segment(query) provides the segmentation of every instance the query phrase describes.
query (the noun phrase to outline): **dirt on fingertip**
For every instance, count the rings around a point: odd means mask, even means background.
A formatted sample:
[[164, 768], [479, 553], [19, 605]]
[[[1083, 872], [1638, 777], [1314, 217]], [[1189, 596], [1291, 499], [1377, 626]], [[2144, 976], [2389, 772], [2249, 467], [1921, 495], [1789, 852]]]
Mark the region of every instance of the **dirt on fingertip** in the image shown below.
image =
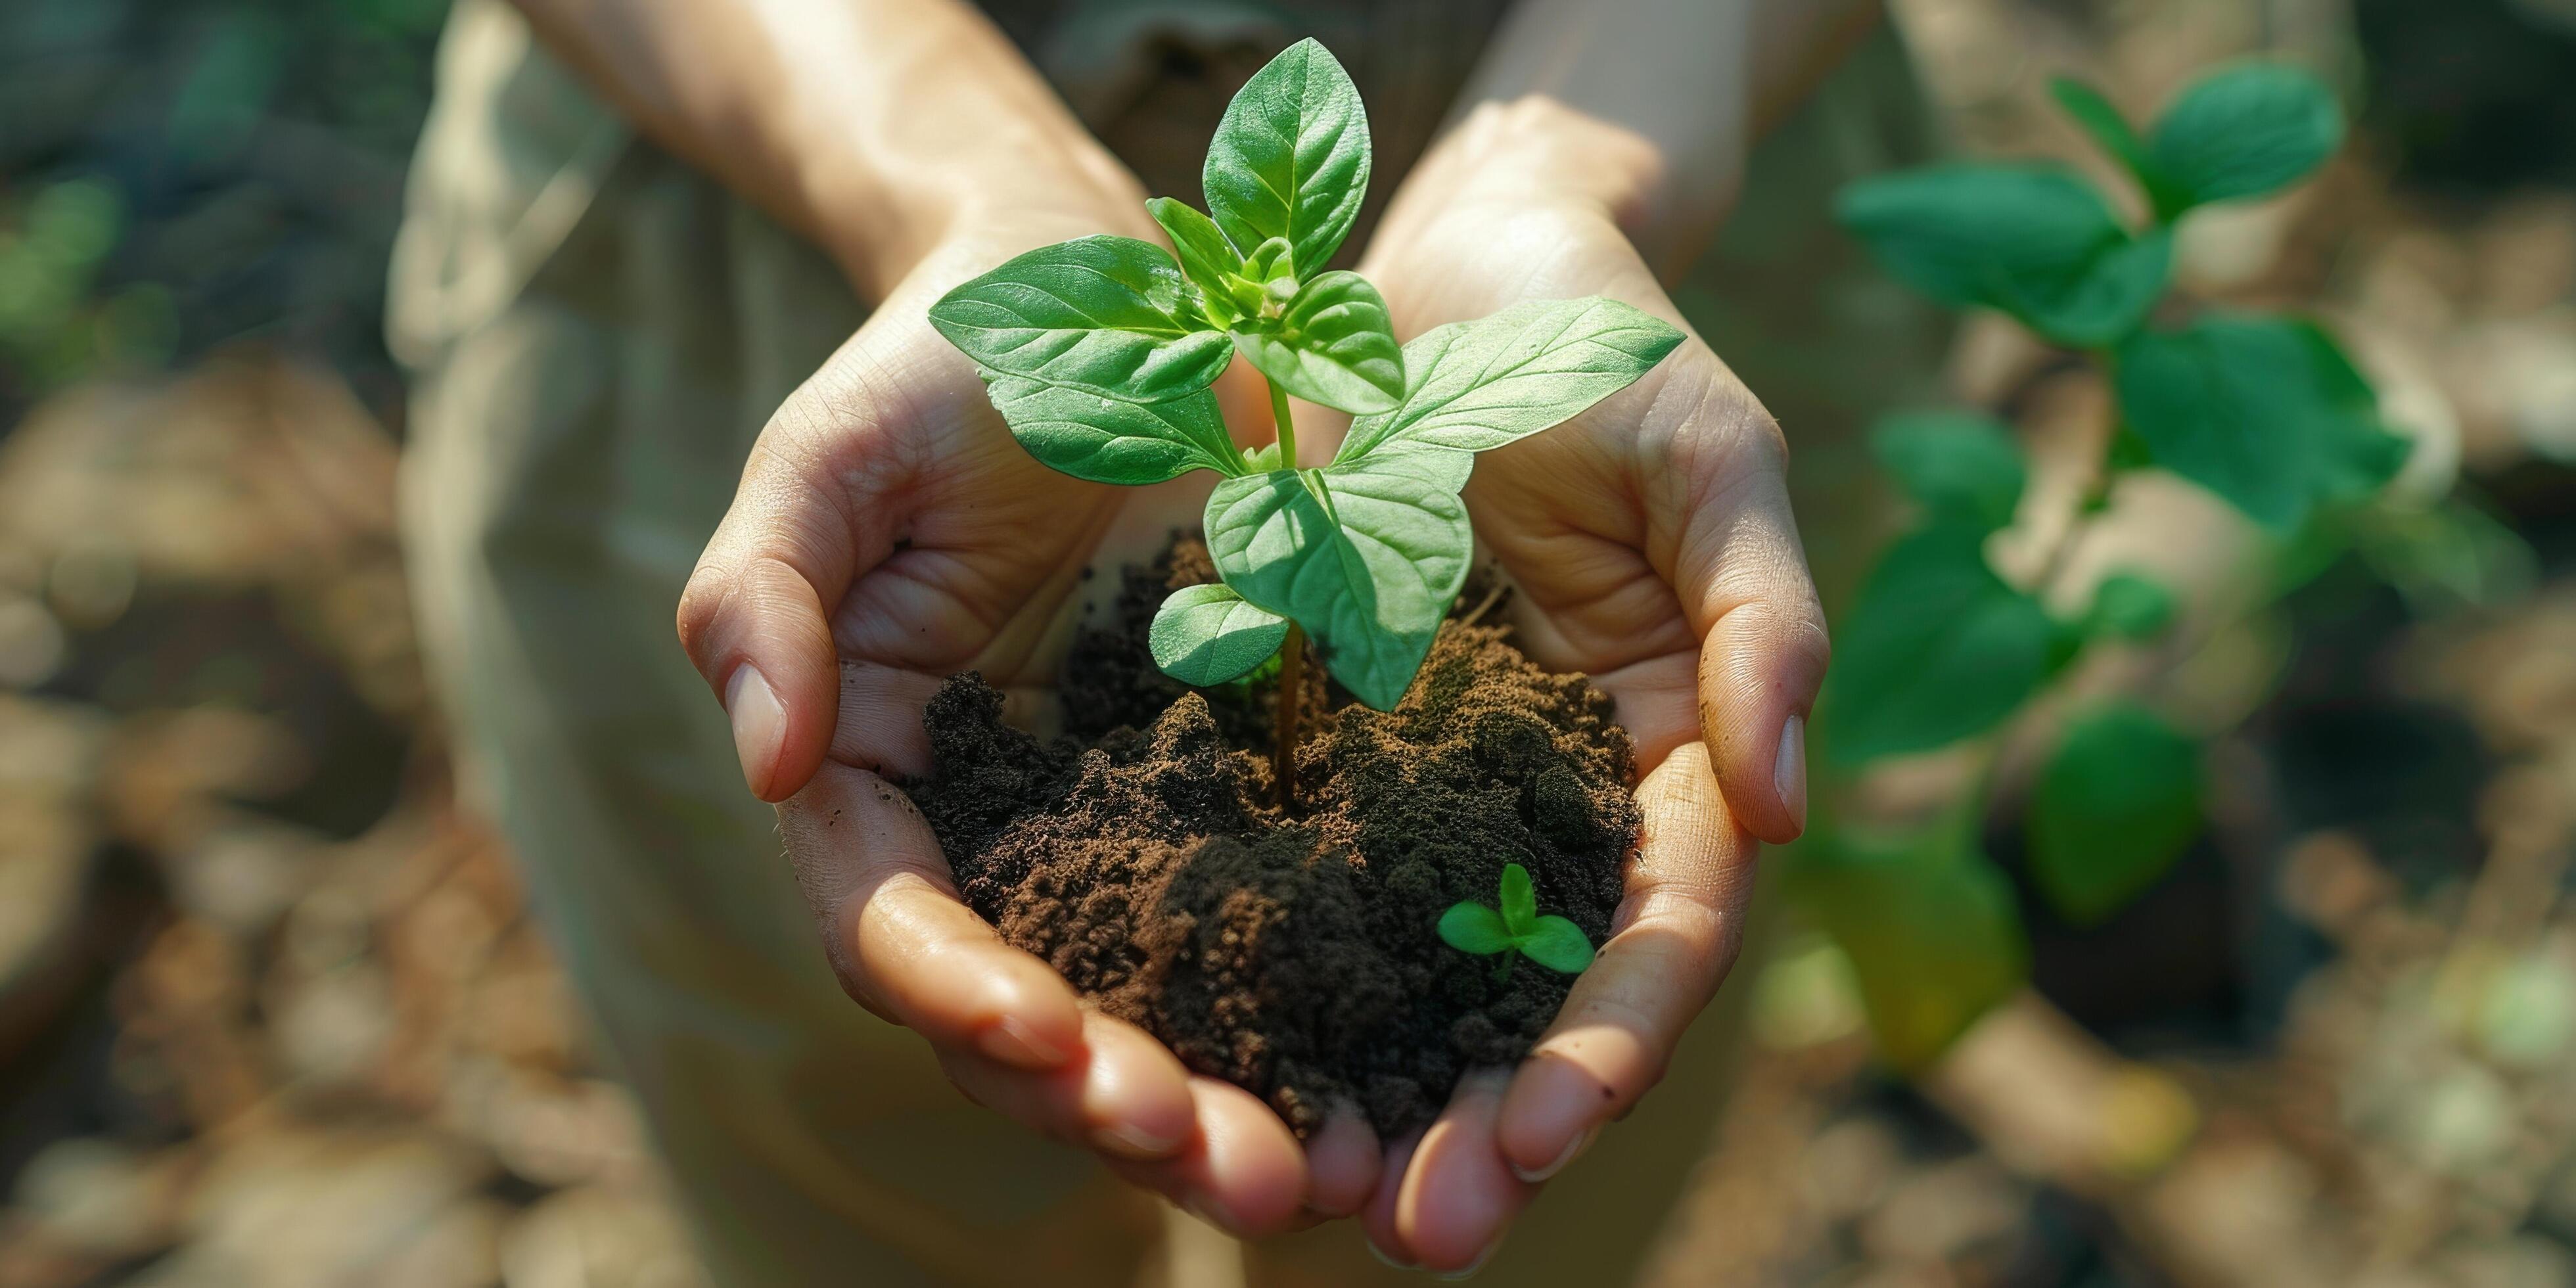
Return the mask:
[[1153, 1033], [1194, 1070], [1227, 1079], [1263, 1098], [1303, 1137], [1337, 1101], [1356, 1105], [1386, 1139], [1428, 1124], [1466, 1070], [1516, 1062], [1553, 1019], [1573, 980], [1530, 962], [1463, 954], [1437, 937], [1439, 914], [1461, 899], [1493, 905], [1503, 866], [1516, 861], [1531, 871], [1541, 911], [1571, 918], [1597, 945], [1606, 935], [1640, 819], [1629, 792], [1633, 750], [1606, 697], [1580, 675], [1551, 674], [1527, 662], [1502, 628], [1453, 620], [1443, 627], [1413, 688], [1392, 713], [1330, 702], [1320, 678], [1307, 685], [1294, 807], [1273, 804], [1269, 760], [1273, 680], [1194, 691], [1155, 670], [1144, 641], [1153, 613], [1172, 588], [1214, 579], [1202, 546], [1183, 538], [1152, 566], [1128, 568], [1108, 620], [1080, 633], [1062, 683], [1067, 733], [1046, 741], [1003, 723], [1001, 694], [972, 674], [946, 681], [927, 711], [934, 770], [908, 787], [937, 834], [969, 906], [1111, 1013]]

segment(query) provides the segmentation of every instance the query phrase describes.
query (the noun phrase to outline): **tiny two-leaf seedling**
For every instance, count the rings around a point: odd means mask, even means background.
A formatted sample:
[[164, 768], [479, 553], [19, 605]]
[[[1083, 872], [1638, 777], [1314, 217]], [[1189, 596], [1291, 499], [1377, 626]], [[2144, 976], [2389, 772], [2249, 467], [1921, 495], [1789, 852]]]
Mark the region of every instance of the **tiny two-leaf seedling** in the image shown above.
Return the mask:
[[[1222, 476], [1205, 509], [1204, 533], [1221, 582], [1172, 594], [1152, 624], [1148, 641], [1159, 668], [1189, 685], [1225, 685], [1279, 658], [1275, 776], [1283, 806], [1292, 800], [1300, 658], [1310, 638], [1328, 672], [1367, 707], [1393, 709], [1412, 682], [1469, 569], [1473, 537], [1461, 494], [1476, 454], [1559, 425], [1640, 378], [1683, 340], [1681, 330], [1630, 305], [1598, 297], [1524, 303], [1480, 320], [1438, 327], [1399, 347], [1379, 291], [1357, 273], [1325, 270], [1357, 218], [1372, 165], [1366, 114], [1346, 71], [1318, 42], [1294, 44], [1251, 78], [1226, 109], [1202, 168], [1206, 213], [1167, 197], [1147, 203], [1178, 255], [1136, 238], [1094, 235], [1029, 251], [947, 293], [928, 313], [933, 326], [978, 364], [993, 402], [1018, 442], [1044, 465], [1084, 480], [1141, 487], [1206, 468]], [[1240, 356], [1267, 380], [1277, 441], [1238, 450], [1210, 385]], [[1301, 468], [1288, 400], [1291, 395], [1356, 417], [1330, 464]]]
[[1579, 975], [1593, 960], [1594, 950], [1583, 930], [1562, 916], [1538, 914], [1533, 883], [1528, 871], [1518, 863], [1507, 863], [1502, 872], [1496, 908], [1471, 901], [1460, 901], [1444, 911], [1437, 924], [1439, 936], [1452, 947], [1469, 954], [1498, 956], [1495, 978], [1507, 979], [1515, 953], [1555, 972]]

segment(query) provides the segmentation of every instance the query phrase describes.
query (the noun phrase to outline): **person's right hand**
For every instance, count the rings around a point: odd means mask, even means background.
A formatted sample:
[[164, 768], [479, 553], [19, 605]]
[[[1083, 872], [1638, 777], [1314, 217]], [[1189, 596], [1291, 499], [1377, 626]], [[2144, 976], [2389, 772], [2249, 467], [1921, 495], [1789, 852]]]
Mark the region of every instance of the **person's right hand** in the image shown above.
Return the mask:
[[[925, 311], [946, 290], [1027, 248], [1106, 230], [1161, 241], [1130, 185], [1095, 199], [970, 218], [904, 275], [867, 322], [772, 418], [752, 450], [735, 501], [701, 558], [679, 606], [678, 631], [694, 663], [725, 704], [750, 790], [777, 805], [787, 852], [843, 989], [872, 1013], [921, 1033], [964, 1094], [1037, 1130], [1090, 1147], [1121, 1173], [1240, 1235], [1258, 1235], [1357, 1210], [1377, 1182], [1379, 1143], [1357, 1114], [1341, 1114], [1302, 1149], [1272, 1110], [1235, 1085], [1189, 1074], [1170, 1051], [1142, 1031], [1087, 1007], [1047, 964], [1008, 944], [960, 901], [933, 833], [891, 781], [930, 770], [922, 708], [944, 677], [973, 668], [1005, 692], [1020, 715], [1042, 719], [1071, 630], [1085, 566], [1149, 560], [1174, 528], [1194, 525], [1210, 484], [1189, 479], [1145, 490], [1088, 484], [1043, 468], [1010, 437], [969, 360], [932, 329]], [[1257, 388], [1220, 389], [1231, 425], [1267, 426], [1269, 410]]]

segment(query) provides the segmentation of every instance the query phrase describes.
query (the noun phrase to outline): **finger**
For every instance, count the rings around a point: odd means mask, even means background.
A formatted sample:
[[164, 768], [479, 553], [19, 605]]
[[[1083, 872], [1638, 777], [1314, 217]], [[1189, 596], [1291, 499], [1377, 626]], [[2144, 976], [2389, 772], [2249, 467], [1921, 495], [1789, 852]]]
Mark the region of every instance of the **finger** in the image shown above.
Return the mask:
[[936, 840], [908, 798], [874, 773], [827, 761], [806, 787], [778, 808], [787, 856], [824, 932], [826, 955], [845, 990], [868, 1009], [941, 1045], [968, 1045], [1003, 1063], [1030, 1069], [1058, 1069], [1084, 1049], [1083, 1014], [1069, 985], [1042, 961], [1004, 943], [990, 926], [959, 902]]
[[1716, 778], [1736, 818], [1756, 837], [1777, 844], [1796, 839], [1806, 819], [1805, 732], [1830, 652], [1824, 619], [1795, 528], [1785, 487], [1785, 450], [1776, 423], [1730, 380], [1731, 395], [1706, 399], [1683, 475], [1732, 481], [1713, 503], [1692, 505], [1675, 568], [1677, 589], [1699, 636], [1698, 705], [1701, 736], [1713, 753]]
[[892, 547], [894, 516], [884, 504], [863, 503], [817, 462], [806, 424], [783, 415], [764, 430], [747, 461], [734, 502], [703, 552], [680, 600], [676, 626], [691, 659], [725, 704], [746, 783], [761, 799], [778, 802], [802, 786], [822, 760], [834, 727], [838, 674], [827, 613], [846, 593], [858, 571], [880, 562]]
[[1198, 1147], [1165, 1162], [1116, 1164], [1122, 1176], [1165, 1194], [1211, 1224], [1239, 1237], [1258, 1238], [1287, 1231], [1300, 1224], [1308, 1182], [1303, 1151], [1276, 1113], [1241, 1088], [1203, 1075], [1189, 1080], [1197, 1121]]
[[1641, 783], [1636, 797], [1644, 815], [1643, 836], [1611, 938], [1576, 981], [1555, 1022], [1514, 1074], [1495, 1128], [1502, 1158], [1521, 1176], [1541, 1180], [1565, 1166], [1603, 1125], [1626, 1112], [1662, 1076], [1685, 1029], [1707, 1003], [1739, 952], [1758, 846], [1729, 817], [1701, 745], [1682, 746]]
[[1382, 1156], [1375, 1130], [1354, 1104], [1340, 1102], [1328, 1112], [1325, 1123], [1306, 1143], [1309, 1186], [1304, 1205], [1309, 1211], [1327, 1217], [1346, 1217], [1358, 1211], [1376, 1187]]
[[966, 1048], [942, 1048], [939, 1059], [952, 1080], [973, 1101], [1052, 1137], [1080, 1143], [1113, 1159], [1147, 1162], [1175, 1157], [1194, 1143], [1197, 1132], [1196, 1108], [1187, 1073], [1169, 1050], [1133, 1026], [1095, 1012], [1085, 1012], [1082, 1056], [1052, 1070], [1034, 1071], [1002, 1063]]
[[1466, 1274], [1483, 1265], [1499, 1245], [1507, 1227], [1537, 1190], [1511, 1173], [1497, 1149], [1495, 1132], [1507, 1074], [1488, 1070], [1463, 1078], [1444, 1113], [1425, 1134], [1408, 1163], [1395, 1207], [1395, 1225], [1414, 1261], [1424, 1270], [1444, 1274]]
[[1416, 1131], [1398, 1139], [1385, 1150], [1376, 1185], [1357, 1216], [1372, 1253], [1382, 1262], [1399, 1269], [1419, 1269], [1397, 1224], [1397, 1210], [1412, 1158], [1425, 1133]]

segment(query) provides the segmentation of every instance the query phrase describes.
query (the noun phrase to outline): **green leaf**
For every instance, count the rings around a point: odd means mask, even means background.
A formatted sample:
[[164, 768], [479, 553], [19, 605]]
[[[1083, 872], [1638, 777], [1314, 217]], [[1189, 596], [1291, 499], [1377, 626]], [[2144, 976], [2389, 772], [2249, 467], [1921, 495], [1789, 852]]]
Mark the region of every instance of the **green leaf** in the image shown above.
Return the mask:
[[1167, 674], [1189, 685], [1211, 687], [1245, 676], [1277, 652], [1287, 637], [1288, 620], [1243, 601], [1233, 590], [1219, 583], [1184, 587], [1171, 593], [1160, 607], [1149, 628], [1149, 645], [1157, 666]]
[[2270, 193], [2308, 174], [2341, 146], [2345, 123], [2333, 93], [2311, 73], [2278, 64], [2253, 64], [2215, 73], [2187, 89], [2156, 122], [2146, 145], [2147, 164], [2158, 180], [2160, 214], [2167, 218], [2198, 204]]
[[1124, 237], [1092, 236], [1032, 250], [952, 290], [929, 309], [930, 320], [943, 336], [986, 369], [1131, 401], [1157, 403], [1210, 385], [1233, 357], [1231, 343], [1223, 333], [1209, 328], [1185, 298], [1184, 280], [1168, 254], [1153, 244]]
[[1848, 763], [1941, 746], [1993, 727], [2022, 703], [2051, 670], [2057, 628], [2038, 601], [1996, 578], [1982, 556], [1983, 529], [1954, 522], [1934, 525], [1901, 541], [1881, 561], [1836, 632], [1836, 653], [1824, 706], [1833, 756]]
[[1945, 828], [1901, 847], [1864, 847], [1847, 842], [1802, 846], [1789, 868], [1784, 890], [1803, 917], [1829, 935], [1851, 960], [1868, 1018], [1882, 1055], [1899, 1070], [1919, 1070], [1932, 1062], [1981, 1015], [2019, 990], [2027, 978], [2028, 948], [2008, 879], [1984, 856], [1967, 848]]
[[1204, 388], [1163, 402], [1147, 404], [987, 371], [988, 394], [1018, 442], [1042, 464], [1078, 478], [1110, 484], [1141, 485], [1162, 482], [1203, 467], [1231, 476], [1246, 473], [1227, 434], [1214, 393]]
[[1308, 281], [1329, 261], [1357, 219], [1372, 165], [1368, 125], [1360, 97], [1344, 69], [1321, 44], [1309, 38], [1289, 47], [1247, 81], [1223, 114], [1203, 167], [1203, 184], [1212, 219], [1244, 255], [1270, 237], [1283, 237], [1292, 245], [1295, 277]]
[[1501, 874], [1499, 886], [1499, 912], [1505, 926], [1516, 937], [1528, 936], [1536, 926], [1536, 902], [1533, 882], [1526, 868], [1517, 863], [1507, 863]]
[[1517, 942], [1521, 954], [1542, 966], [1563, 974], [1579, 974], [1590, 965], [1595, 955], [1593, 946], [1580, 928], [1567, 918], [1551, 914], [1537, 917], [1531, 930]]
[[2131, 703], [2102, 707], [2072, 722], [2042, 775], [2029, 805], [2030, 871], [2039, 892], [2068, 920], [2080, 925], [2098, 922], [2136, 897], [2162, 876], [2202, 829], [2200, 746], [2153, 713]]
[[2160, 465], [2215, 492], [2258, 521], [2282, 531], [2297, 527], [2318, 503], [2355, 499], [2376, 491], [2402, 465], [2409, 444], [2380, 428], [2374, 392], [2325, 333], [2311, 323], [2293, 319], [2216, 317], [2179, 331], [2141, 333], [2115, 354], [2118, 399], [2125, 422]]
[[1461, 951], [1479, 955], [1490, 955], [1511, 950], [1515, 943], [1499, 915], [1494, 909], [1471, 901], [1461, 901], [1444, 911], [1437, 923], [1437, 931], [1444, 942]]
[[2161, 633], [2171, 622], [2175, 609], [2173, 594], [2161, 584], [2135, 573], [2115, 572], [2105, 578], [2097, 587], [2084, 623], [2088, 632], [2135, 640], [2147, 639]]
[[1200, 293], [1201, 304], [1212, 320], [1221, 324], [1233, 322], [1238, 310], [1231, 293], [1236, 276], [1244, 262], [1210, 218], [1182, 201], [1160, 196], [1146, 202], [1149, 213], [1173, 240], [1181, 272]]
[[2062, 108], [2103, 151], [2146, 185], [2152, 187], [2143, 145], [2128, 121], [2095, 87], [2070, 77], [2056, 77], [2050, 83], [2051, 93]]
[[1455, 490], [1423, 476], [1418, 465], [1383, 468], [1364, 462], [1230, 479], [1219, 484], [1207, 505], [1204, 531], [1221, 576], [1248, 601], [1294, 620], [1314, 639], [1328, 671], [1364, 703], [1378, 710], [1392, 710], [1408, 687], [1466, 574], [1473, 538], [1465, 508]]
[[1662, 320], [1626, 304], [1599, 296], [1570, 300], [1524, 302], [1474, 322], [1445, 325], [1414, 339], [1403, 351], [1407, 385], [1402, 402], [1391, 411], [1355, 420], [1335, 460], [1344, 463], [1360, 459], [1388, 443], [1420, 444], [1471, 452], [1487, 450], [1563, 423], [1639, 379], [1683, 341], [1683, 332]]
[[1871, 431], [1870, 444], [1878, 460], [1935, 519], [1954, 519], [1992, 530], [2011, 524], [2026, 482], [2026, 469], [2020, 447], [2007, 428], [1990, 418], [1969, 413], [1937, 412], [1889, 417]]
[[1394, 409], [1405, 388], [1403, 355], [1393, 335], [1386, 306], [1378, 291], [1356, 273], [1337, 271], [1322, 274], [1300, 288], [1272, 329], [1236, 331], [1235, 346], [1257, 369], [1289, 393], [1324, 406], [1358, 414]]
[[2134, 239], [2114, 219], [2098, 193], [2081, 179], [2058, 169], [2032, 166], [1952, 165], [1910, 171], [1845, 186], [1837, 201], [1837, 216], [1897, 278], [1945, 304], [2002, 309], [2047, 338], [2080, 348], [2106, 345], [2135, 329], [2162, 292], [2172, 264], [2170, 235], [2162, 229]]

